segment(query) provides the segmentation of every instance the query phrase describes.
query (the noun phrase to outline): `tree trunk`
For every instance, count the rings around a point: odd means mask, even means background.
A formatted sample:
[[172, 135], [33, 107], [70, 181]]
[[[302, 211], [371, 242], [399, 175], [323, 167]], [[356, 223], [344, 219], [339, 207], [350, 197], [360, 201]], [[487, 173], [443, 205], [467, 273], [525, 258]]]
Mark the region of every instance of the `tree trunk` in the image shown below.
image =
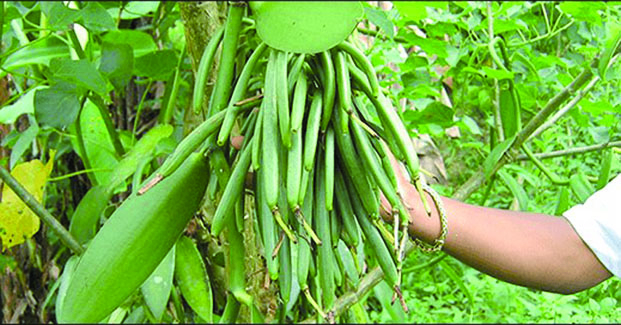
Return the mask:
[[[265, 321], [269, 322], [274, 319], [278, 304], [276, 283], [266, 282], [266, 269], [260, 248], [256, 245], [257, 241], [253, 223], [256, 218], [254, 214], [254, 200], [252, 196], [246, 194], [245, 211], [246, 217], [244, 236], [246, 264], [246, 284], [248, 293], [255, 297], [257, 306], [265, 317]], [[193, 71], [196, 72], [205, 47], [216, 30], [225, 23], [228, 7], [227, 2], [179, 2], [185, 32], [187, 52], [191, 59]], [[228, 281], [228, 244], [221, 234], [219, 238], [213, 238], [207, 229], [193, 223], [188, 229], [195, 229], [196, 233], [191, 235], [198, 239], [199, 248], [206, 259], [206, 264], [214, 293], [215, 313], [221, 312], [226, 300]], [[220, 50], [218, 50], [206, 85], [203, 112], [207, 112], [209, 97], [212, 92], [218, 69]], [[186, 109], [184, 120], [184, 134], [196, 127], [203, 119], [204, 114], [195, 114], [192, 109]], [[219, 199], [218, 197], [215, 202], [207, 201], [201, 210], [208, 217], [203, 219], [211, 220]], [[242, 304], [237, 322], [250, 322], [250, 317], [249, 309]], [[224, 264], [217, 262], [224, 260]]]

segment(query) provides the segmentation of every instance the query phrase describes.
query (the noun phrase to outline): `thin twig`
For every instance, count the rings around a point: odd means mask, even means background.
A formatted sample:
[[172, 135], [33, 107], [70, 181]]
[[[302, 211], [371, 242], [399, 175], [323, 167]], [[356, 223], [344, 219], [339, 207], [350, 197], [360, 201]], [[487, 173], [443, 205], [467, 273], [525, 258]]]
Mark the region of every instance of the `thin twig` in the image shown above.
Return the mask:
[[559, 119], [579, 102], [594, 86], [600, 79], [599, 76], [595, 76], [583, 90], [579, 91], [577, 95], [554, 115], [543, 124], [534, 132], [529, 136], [528, 141], [536, 137], [540, 134], [546, 129], [555, 124], [558, 119]]
[[[378, 33], [378, 31], [374, 31], [363, 27], [357, 27], [357, 31], [368, 36], [374, 37], [385, 41], [390, 39], [389, 37]], [[404, 38], [397, 36], [396, 36], [392, 38], [393, 41], [401, 43], [408, 43], [408, 41]]]
[[[593, 75], [591, 67], [596, 67], [600, 59], [594, 59], [590, 67], [583, 70], [571, 83], [555, 96], [549, 100], [545, 107], [541, 109], [517, 135], [515, 140], [506, 154], [502, 156], [500, 160], [494, 166], [490, 175], [494, 174], [504, 165], [514, 160], [520, 147], [538, 127], [542, 125], [545, 121], [553, 112], [557, 110], [560, 105], [585, 84]], [[468, 197], [486, 181], [485, 174], [482, 165], [478, 171], [473, 174], [454, 194], [452, 198], [462, 201]]]
[[[534, 154], [534, 157], [541, 159], [551, 158], [570, 155], [587, 153], [588, 152], [596, 151], [611, 147], [621, 148], [621, 141], [616, 141], [612, 142], [608, 142], [599, 144], [568, 149], [542, 153]], [[520, 161], [529, 159], [528, 155], [522, 154], [518, 156], [515, 159]]]

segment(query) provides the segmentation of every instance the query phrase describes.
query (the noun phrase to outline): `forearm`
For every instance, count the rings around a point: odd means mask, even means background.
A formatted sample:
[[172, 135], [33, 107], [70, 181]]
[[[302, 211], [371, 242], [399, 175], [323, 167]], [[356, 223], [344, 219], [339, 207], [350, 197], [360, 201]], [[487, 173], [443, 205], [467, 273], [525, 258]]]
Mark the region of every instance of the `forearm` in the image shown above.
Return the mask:
[[[592, 287], [611, 276], [594, 255], [578, 236], [566, 219], [542, 214], [503, 210], [471, 205], [447, 198], [441, 198], [447, 215], [448, 231], [444, 251], [465, 263], [481, 271], [504, 281], [542, 290], [563, 293], [572, 293]], [[433, 211], [432, 216], [428, 217], [421, 211], [419, 195], [409, 188], [406, 192], [406, 201], [414, 206], [411, 212], [412, 223], [410, 229], [411, 235], [430, 243], [440, 235], [440, 223], [437, 211]]]

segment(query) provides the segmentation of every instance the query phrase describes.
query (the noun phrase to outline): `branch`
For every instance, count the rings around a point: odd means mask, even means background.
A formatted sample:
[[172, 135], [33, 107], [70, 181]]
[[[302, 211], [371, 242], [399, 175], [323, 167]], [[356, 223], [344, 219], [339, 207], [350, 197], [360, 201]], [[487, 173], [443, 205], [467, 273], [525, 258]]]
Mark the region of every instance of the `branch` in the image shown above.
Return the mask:
[[6, 185], [8, 185], [27, 206], [53, 231], [59, 236], [60, 240], [76, 254], [78, 255], [82, 254], [84, 250], [70, 233], [60, 223], [57, 219], [53, 216], [16, 180], [4, 167], [0, 166], [0, 177]]
[[[389, 37], [381, 34], [380, 35], [378, 31], [371, 30], [363, 27], [357, 27], [357, 31], [368, 36], [374, 37], [380, 39], [384, 41], [391, 40]], [[397, 36], [396, 36], [391, 39], [394, 41], [400, 43], [408, 43], [408, 41], [404, 38]]]
[[[534, 154], [534, 157], [541, 159], [552, 158], [562, 156], [577, 154], [581, 154], [589, 152], [601, 150], [610, 147], [617, 147], [621, 148], [621, 141], [615, 141], [613, 142], [609, 142], [593, 145], [581, 147], [555, 151], [542, 153]], [[528, 155], [522, 154], [518, 156], [517, 155], [516, 160], [520, 161], [529, 159]]]
[[[585, 84], [593, 75], [591, 68], [597, 66], [599, 59], [595, 58], [589, 68], [584, 69], [570, 84], [555, 96], [549, 100], [545, 107], [535, 116], [529, 122], [518, 134], [514, 142], [506, 153], [501, 157], [492, 170], [491, 175], [495, 174], [502, 166], [515, 160], [518, 151], [521, 146], [537, 128], [539, 128], [552, 113], [557, 110], [560, 105]], [[478, 188], [485, 183], [486, 179], [483, 168], [483, 165], [454, 193], [453, 198], [462, 201], [468, 197]]]
[[594, 86], [600, 79], [598, 76], [595, 76], [584, 89], [579, 92], [575, 97], [562, 108], [553, 116], [543, 124], [534, 132], [529, 136], [528, 141], [536, 137], [540, 134], [546, 129], [555, 124], [555, 122], [577, 104]]

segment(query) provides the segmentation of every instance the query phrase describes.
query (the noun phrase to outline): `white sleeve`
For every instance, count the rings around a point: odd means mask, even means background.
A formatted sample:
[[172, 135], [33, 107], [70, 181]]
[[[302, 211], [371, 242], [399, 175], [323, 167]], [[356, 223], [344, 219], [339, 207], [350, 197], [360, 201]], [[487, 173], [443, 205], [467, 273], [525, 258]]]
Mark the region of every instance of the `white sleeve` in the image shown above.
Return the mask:
[[621, 174], [616, 177], [603, 188], [592, 195], [582, 204], [579, 204], [566, 211], [563, 215], [571, 224], [578, 234], [600, 261], [610, 272], [618, 277], [621, 277]]

